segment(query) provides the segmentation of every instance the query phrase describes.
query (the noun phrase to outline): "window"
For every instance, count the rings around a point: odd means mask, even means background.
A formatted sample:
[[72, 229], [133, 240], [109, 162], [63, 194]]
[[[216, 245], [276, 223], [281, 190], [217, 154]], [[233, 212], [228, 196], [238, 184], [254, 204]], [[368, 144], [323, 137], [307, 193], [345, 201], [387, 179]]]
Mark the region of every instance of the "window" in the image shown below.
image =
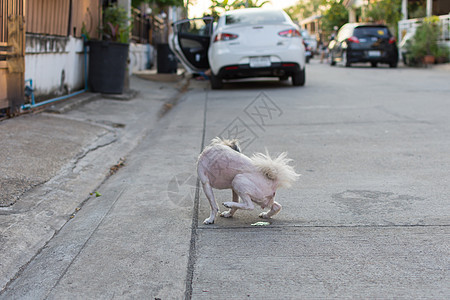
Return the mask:
[[354, 31], [354, 36], [359, 37], [357, 38], [364, 37], [390, 37], [389, 32], [387, 28], [385, 27], [370, 27], [364, 26], [366, 27], [356, 27]]
[[251, 12], [247, 11], [243, 13], [241, 12], [237, 12], [232, 14], [226, 15], [225, 24], [228, 25], [233, 25], [237, 24], [242, 25], [250, 25], [267, 24], [282, 23], [286, 21], [285, 15], [280, 11], [272, 11], [256, 10]]

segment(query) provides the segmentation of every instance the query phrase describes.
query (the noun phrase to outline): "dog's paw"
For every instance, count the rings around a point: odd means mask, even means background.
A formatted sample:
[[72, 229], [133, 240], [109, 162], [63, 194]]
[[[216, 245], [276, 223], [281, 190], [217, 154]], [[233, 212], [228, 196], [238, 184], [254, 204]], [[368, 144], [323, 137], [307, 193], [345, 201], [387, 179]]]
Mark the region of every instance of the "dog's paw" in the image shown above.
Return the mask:
[[203, 224], [207, 225], [212, 224], [214, 224], [214, 219], [208, 218], [204, 220], [203, 223]]
[[225, 207], [230, 208], [232, 208], [233, 202], [226, 202], [222, 203]]
[[263, 219], [267, 219], [271, 218], [269, 217], [267, 212], [263, 212], [259, 214], [259, 217]]
[[222, 217], [226, 218], [230, 218], [232, 217], [232, 213], [231, 215], [230, 211], [227, 211], [223, 212], [219, 215]]

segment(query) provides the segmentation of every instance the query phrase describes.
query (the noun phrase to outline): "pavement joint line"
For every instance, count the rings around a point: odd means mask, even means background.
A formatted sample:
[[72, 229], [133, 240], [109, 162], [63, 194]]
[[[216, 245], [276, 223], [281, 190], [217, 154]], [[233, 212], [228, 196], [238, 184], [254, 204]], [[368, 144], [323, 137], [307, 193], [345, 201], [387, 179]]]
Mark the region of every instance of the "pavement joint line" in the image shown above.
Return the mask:
[[423, 225], [419, 224], [411, 224], [409, 225], [280, 225], [258, 226], [220, 226], [222, 227], [214, 226], [198, 226], [197, 230], [223, 230], [246, 229], [252, 229], [256, 230], [267, 229], [280, 229], [303, 228], [375, 228], [411, 228], [424, 227], [428, 228], [433, 227], [450, 227], [450, 224], [427, 224]]
[[[119, 193], [108, 210], [102, 217], [95, 228], [90, 234], [89, 236], [80, 248], [77, 254], [75, 255], [67, 266], [59, 277], [55, 284], [50, 288], [48, 292], [45, 296], [44, 299], [48, 299], [49, 295], [53, 292], [54, 288], [59, 285], [60, 282], [70, 268], [77, 259], [92, 237], [97, 231], [100, 226], [103, 222], [105, 218], [111, 211], [115, 206], [115, 205], [122, 195], [126, 188], [124, 187]], [[63, 229], [62, 227], [61, 230]]]
[[[295, 123], [291, 124], [285, 123], [265, 124], [266, 127], [284, 127], [288, 125], [291, 126], [323, 126], [346, 125], [360, 125], [383, 124], [417, 124], [430, 125], [434, 125], [434, 123], [430, 121], [424, 120], [386, 120], [381, 122], [367, 121], [356, 121], [334, 122], [325, 122], [313, 123], [315, 122], [307, 123]], [[253, 125], [256, 126], [258, 125]]]
[[[199, 228], [198, 223], [199, 213], [200, 191], [200, 181], [197, 177], [196, 190], [194, 200], [193, 214], [192, 218], [191, 233], [188, 261], [186, 279], [186, 283], [184, 299], [188, 300], [192, 299], [192, 295], [193, 289], [192, 285], [194, 276], [194, 273], [197, 256], [196, 250], [198, 235], [197, 231]], [[205, 96], [204, 108], [203, 121], [203, 126], [201, 144], [200, 154], [203, 149], [205, 144], [206, 128], [207, 105], [208, 99], [208, 91], [206, 91]]]

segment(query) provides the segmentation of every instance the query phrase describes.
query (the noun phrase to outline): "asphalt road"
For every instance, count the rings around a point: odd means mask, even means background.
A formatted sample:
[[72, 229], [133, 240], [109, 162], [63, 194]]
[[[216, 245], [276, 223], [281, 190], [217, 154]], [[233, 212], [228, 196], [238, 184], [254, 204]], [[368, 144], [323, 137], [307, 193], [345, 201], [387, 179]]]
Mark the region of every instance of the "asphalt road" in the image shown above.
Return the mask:
[[[152, 125], [126, 159], [126, 165], [98, 187], [103, 196], [87, 201], [80, 210], [21, 271], [0, 298], [39, 299], [245, 299], [362, 298], [422, 298], [445, 299], [450, 298], [450, 154], [450, 101], [450, 71], [442, 70], [358, 66], [350, 68], [333, 67], [313, 61], [307, 68], [305, 87], [291, 87], [290, 82], [266, 81], [228, 83], [222, 91], [211, 91], [206, 83], [194, 81], [183, 97], [162, 119]], [[205, 196], [196, 184], [195, 161], [203, 146], [217, 135], [241, 138], [243, 153], [264, 152], [266, 147], [270, 153], [288, 152], [301, 176], [291, 189], [278, 191], [276, 199], [284, 208], [267, 226], [254, 226], [261, 210], [238, 211], [232, 219], [219, 218], [214, 225], [202, 225], [210, 211]], [[71, 117], [95, 118], [95, 107], [89, 106], [70, 112]], [[217, 202], [222, 203], [231, 199], [231, 191], [215, 191]], [[141, 93], [153, 93], [140, 83]], [[145, 116], [137, 115], [144, 124]]]

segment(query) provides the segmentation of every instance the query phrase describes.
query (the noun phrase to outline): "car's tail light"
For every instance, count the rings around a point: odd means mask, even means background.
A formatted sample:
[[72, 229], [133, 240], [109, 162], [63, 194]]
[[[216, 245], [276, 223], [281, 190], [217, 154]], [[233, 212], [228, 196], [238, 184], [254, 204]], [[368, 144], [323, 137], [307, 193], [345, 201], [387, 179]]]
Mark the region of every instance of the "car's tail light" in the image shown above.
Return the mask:
[[396, 38], [395, 37], [391, 37], [389, 40], [389, 44], [395, 44], [396, 42]]
[[347, 41], [350, 42], [356, 43], [360, 43], [360, 42], [358, 38], [354, 36], [352, 36], [348, 38]]
[[214, 42], [222, 41], [226, 41], [233, 40], [239, 37], [237, 36], [239, 35], [227, 33], [220, 33], [216, 35], [214, 39]]
[[289, 37], [287, 38], [296, 37], [301, 37], [301, 35], [299, 31], [294, 29], [290, 29], [279, 32], [278, 35], [284, 37]]

